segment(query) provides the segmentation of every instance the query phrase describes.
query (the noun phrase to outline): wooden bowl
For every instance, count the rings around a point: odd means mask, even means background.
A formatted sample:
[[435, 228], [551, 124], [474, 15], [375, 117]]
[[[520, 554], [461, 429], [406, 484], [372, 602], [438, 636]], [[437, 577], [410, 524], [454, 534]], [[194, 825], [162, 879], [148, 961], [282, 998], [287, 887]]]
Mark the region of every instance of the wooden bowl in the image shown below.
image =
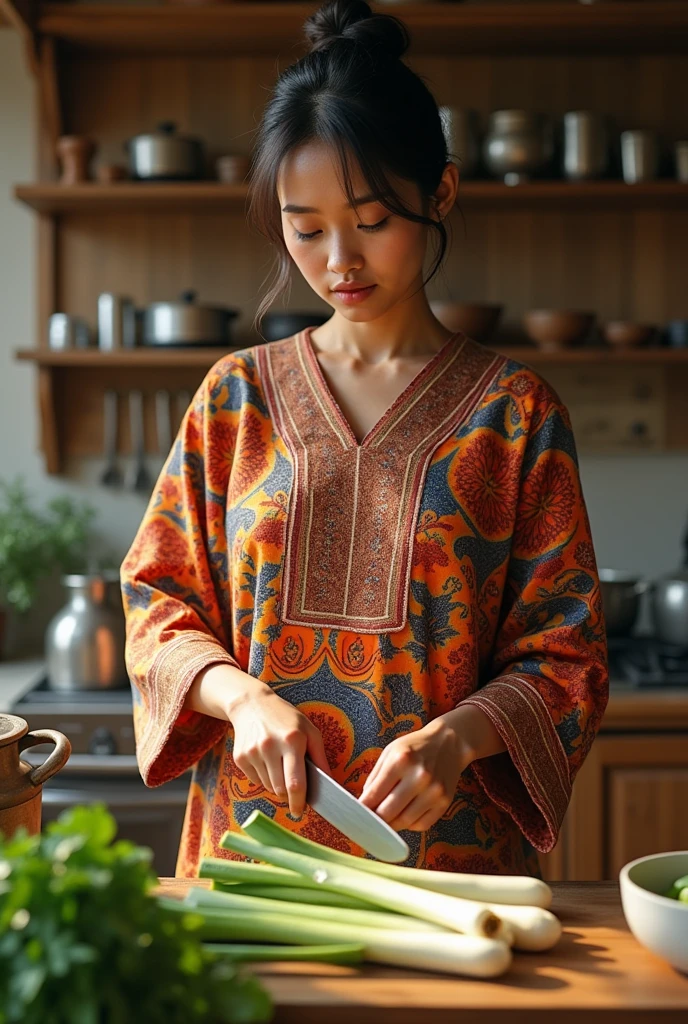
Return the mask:
[[523, 325], [527, 334], [543, 351], [554, 351], [581, 344], [591, 331], [597, 316], [590, 312], [571, 310], [552, 310], [540, 309], [528, 311], [523, 318]]
[[656, 326], [625, 321], [613, 321], [605, 324], [602, 329], [603, 336], [608, 344], [620, 347], [636, 347], [651, 343], [656, 331]]
[[485, 342], [496, 328], [503, 311], [503, 305], [496, 305], [476, 303], [461, 303], [448, 300], [434, 300], [429, 303], [432, 311], [437, 318], [449, 331], [461, 331], [469, 337], [479, 342]]

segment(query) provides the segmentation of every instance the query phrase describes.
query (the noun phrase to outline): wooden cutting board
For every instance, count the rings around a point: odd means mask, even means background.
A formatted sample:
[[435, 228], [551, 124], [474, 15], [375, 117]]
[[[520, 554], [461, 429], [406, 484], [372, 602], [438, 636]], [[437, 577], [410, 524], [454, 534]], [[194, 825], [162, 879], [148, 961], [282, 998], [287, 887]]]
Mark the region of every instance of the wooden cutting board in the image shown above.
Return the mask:
[[[252, 967], [276, 1001], [275, 1024], [489, 1024], [647, 1024], [688, 1024], [688, 976], [682, 975], [639, 945], [626, 927], [616, 883], [553, 883], [554, 901], [553, 909], [564, 925], [564, 935], [555, 949], [543, 954], [515, 953], [512, 969], [500, 979], [488, 982], [370, 965], [359, 968], [313, 964], [263, 964]], [[182, 897], [190, 885], [210, 885], [206, 880], [161, 879], [161, 892]]]

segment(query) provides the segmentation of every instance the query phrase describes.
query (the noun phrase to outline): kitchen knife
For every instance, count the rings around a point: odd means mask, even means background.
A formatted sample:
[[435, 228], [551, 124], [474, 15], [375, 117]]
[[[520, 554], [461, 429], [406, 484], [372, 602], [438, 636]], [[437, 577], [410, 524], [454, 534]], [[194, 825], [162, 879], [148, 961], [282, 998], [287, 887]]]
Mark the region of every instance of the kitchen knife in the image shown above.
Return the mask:
[[379, 860], [398, 863], [408, 858], [410, 852], [408, 846], [401, 836], [378, 815], [362, 804], [348, 791], [315, 765], [310, 759], [306, 757], [307, 791], [306, 798], [309, 805], [350, 839]]

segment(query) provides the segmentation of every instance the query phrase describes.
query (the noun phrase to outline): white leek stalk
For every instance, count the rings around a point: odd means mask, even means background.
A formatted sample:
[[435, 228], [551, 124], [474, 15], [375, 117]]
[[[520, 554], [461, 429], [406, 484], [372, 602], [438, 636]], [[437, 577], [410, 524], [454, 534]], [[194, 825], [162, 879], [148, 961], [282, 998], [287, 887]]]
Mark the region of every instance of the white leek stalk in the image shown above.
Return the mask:
[[235, 910], [259, 914], [270, 913], [284, 914], [296, 918], [331, 921], [351, 926], [352, 928], [365, 927], [385, 928], [398, 931], [441, 932], [449, 934], [447, 929], [427, 921], [382, 911], [353, 909], [322, 905], [313, 905], [232, 893], [227, 891], [209, 890], [193, 886], [188, 892], [186, 902], [195, 909], [209, 907], [230, 911]]
[[431, 922], [461, 933], [492, 938], [500, 938], [501, 919], [480, 902], [449, 896], [364, 872], [348, 866], [324, 862], [313, 857], [274, 847], [265, 846], [246, 836], [228, 831], [223, 836], [220, 846], [295, 871], [326, 889], [364, 899], [390, 910]]
[[[517, 950], [536, 951], [543, 951], [552, 948], [560, 939], [562, 932], [562, 927], [558, 918], [549, 911], [537, 907], [515, 906], [507, 906], [496, 904], [488, 904], [501, 918], [507, 931], [512, 930], [514, 939], [511, 943]], [[503, 937], [508, 941], [508, 934]]]
[[[398, 966], [482, 978], [498, 977], [508, 969], [512, 961], [511, 949], [503, 942], [482, 937], [440, 932], [396, 932], [387, 929], [363, 928], [353, 929], [349, 926], [329, 921], [295, 919], [282, 914], [258, 914], [235, 910], [230, 912], [208, 908], [199, 908], [195, 913], [202, 917], [204, 923], [197, 933], [203, 941], [226, 942], [230, 941], [283, 943], [305, 945], [356, 941], [365, 945], [365, 960]], [[160, 904], [176, 914], [194, 912], [181, 901], [160, 897]]]
[[528, 876], [502, 876], [461, 873], [405, 867], [350, 855], [318, 844], [284, 828], [257, 809], [242, 823], [242, 829], [253, 838], [267, 845], [276, 846], [309, 856], [419, 887], [453, 896], [496, 904], [523, 905], [549, 909], [552, 899], [551, 889], [544, 881]]

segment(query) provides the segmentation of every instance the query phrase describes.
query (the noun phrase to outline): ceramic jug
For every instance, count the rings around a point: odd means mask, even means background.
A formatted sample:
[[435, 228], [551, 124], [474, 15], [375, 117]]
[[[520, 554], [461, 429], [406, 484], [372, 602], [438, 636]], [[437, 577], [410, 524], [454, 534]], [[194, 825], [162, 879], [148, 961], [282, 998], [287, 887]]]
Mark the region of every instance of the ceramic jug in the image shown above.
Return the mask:
[[[71, 754], [71, 745], [65, 734], [49, 729], [29, 731], [28, 723], [19, 716], [0, 714], [0, 832], [4, 838], [9, 838], [20, 826], [24, 826], [30, 834], [39, 834], [41, 826], [41, 810], [42, 784], [63, 767]], [[20, 754], [28, 748], [47, 742], [55, 744], [55, 748], [40, 766], [34, 767], [20, 759]]]

